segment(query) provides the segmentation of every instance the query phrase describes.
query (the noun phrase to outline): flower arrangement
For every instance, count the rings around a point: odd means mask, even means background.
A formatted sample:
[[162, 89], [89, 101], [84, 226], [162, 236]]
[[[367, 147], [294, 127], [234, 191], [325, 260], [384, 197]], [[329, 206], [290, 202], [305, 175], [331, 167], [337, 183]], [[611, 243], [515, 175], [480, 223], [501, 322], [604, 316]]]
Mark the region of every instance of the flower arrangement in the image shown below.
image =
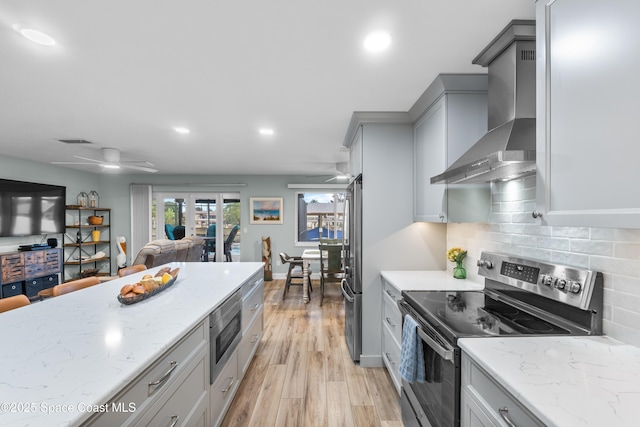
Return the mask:
[[454, 278], [462, 279], [466, 279], [466, 271], [462, 264], [463, 260], [467, 255], [467, 251], [461, 248], [457, 247], [452, 247], [447, 252], [447, 259], [452, 262], [457, 263], [453, 270], [453, 274]]

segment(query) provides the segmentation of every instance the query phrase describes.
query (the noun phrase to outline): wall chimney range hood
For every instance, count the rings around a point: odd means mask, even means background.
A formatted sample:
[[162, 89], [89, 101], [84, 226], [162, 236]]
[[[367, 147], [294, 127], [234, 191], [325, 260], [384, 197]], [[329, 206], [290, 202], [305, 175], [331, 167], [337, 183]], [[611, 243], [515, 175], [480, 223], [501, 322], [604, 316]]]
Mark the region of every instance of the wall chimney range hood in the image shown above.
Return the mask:
[[535, 79], [535, 20], [514, 20], [471, 62], [488, 68], [488, 132], [444, 172], [431, 178], [431, 183], [478, 183], [507, 180], [534, 174], [536, 166]]

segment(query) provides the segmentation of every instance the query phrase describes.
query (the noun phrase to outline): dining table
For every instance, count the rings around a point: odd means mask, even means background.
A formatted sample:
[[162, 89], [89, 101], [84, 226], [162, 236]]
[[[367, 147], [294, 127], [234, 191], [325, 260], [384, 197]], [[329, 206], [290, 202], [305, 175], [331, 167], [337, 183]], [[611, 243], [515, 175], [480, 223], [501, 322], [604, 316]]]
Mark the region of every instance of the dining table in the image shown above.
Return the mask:
[[320, 249], [305, 249], [301, 257], [303, 261], [303, 303], [307, 304], [310, 300], [309, 295], [309, 289], [310, 279], [309, 270], [309, 266], [311, 262], [320, 262]]

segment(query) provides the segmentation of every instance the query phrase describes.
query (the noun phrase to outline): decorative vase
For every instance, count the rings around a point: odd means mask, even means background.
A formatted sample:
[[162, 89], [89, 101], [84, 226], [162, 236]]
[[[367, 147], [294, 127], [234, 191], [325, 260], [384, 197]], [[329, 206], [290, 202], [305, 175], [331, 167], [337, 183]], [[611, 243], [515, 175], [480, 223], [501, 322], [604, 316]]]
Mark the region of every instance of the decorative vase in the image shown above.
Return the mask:
[[99, 242], [100, 240], [101, 235], [101, 231], [99, 230], [93, 230], [91, 233], [93, 243], [94, 242]]
[[457, 260], [456, 265], [453, 269], [453, 277], [457, 279], [466, 279], [466, 270], [462, 265], [462, 261], [458, 261]]
[[119, 252], [117, 256], [116, 257], [116, 262], [118, 269], [126, 267], [126, 241], [125, 237], [121, 236], [117, 236], [117, 245]]

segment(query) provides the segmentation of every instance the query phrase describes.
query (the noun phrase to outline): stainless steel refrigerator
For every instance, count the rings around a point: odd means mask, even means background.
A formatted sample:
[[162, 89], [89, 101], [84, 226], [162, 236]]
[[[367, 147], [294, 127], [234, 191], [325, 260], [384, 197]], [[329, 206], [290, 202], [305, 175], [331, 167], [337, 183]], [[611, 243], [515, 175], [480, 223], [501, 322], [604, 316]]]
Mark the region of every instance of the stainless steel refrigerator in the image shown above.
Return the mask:
[[342, 292], [344, 296], [345, 328], [345, 338], [351, 357], [355, 361], [359, 361], [362, 350], [362, 175], [358, 175], [348, 187], [344, 207], [344, 230], [343, 234], [345, 250], [345, 278], [341, 284]]

